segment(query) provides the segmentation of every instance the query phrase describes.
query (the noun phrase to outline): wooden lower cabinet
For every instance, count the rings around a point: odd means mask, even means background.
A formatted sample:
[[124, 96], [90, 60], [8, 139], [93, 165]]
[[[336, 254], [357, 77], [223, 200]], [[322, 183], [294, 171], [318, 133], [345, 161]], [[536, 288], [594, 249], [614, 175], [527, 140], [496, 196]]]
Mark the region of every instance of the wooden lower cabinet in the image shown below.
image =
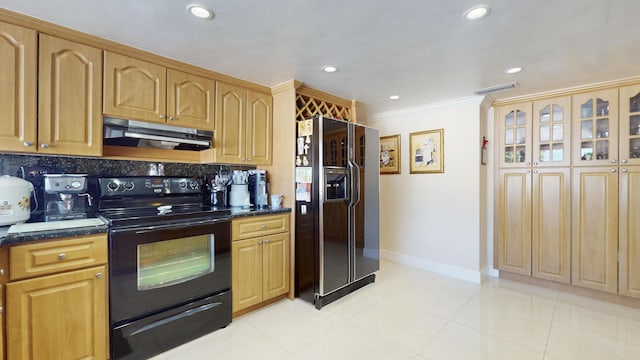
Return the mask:
[[640, 166], [626, 166], [620, 168], [619, 225], [619, 294], [636, 298], [640, 298]]
[[90, 235], [46, 241], [38, 241], [15, 245], [3, 250], [8, 254], [10, 280], [4, 286], [5, 299], [4, 306], [6, 346], [6, 358], [12, 360], [63, 359], [88, 359], [103, 360], [108, 358], [108, 314], [107, 239], [106, 234]]
[[289, 214], [258, 216], [232, 220], [232, 282], [233, 312], [235, 313], [279, 296], [289, 292], [290, 263], [289, 240], [290, 236], [289, 227]]
[[106, 291], [107, 293], [106, 265], [10, 283], [6, 284], [7, 324], [7, 350], [8, 359], [16, 360], [23, 359], [104, 359], [108, 358]]
[[509, 169], [499, 171], [498, 208], [499, 215], [498, 226], [498, 269], [524, 275], [531, 275], [531, 177], [529, 169]]
[[564, 283], [570, 283], [571, 245], [571, 197], [570, 168], [565, 168], [533, 169], [532, 216], [532, 276], [538, 278]]
[[236, 312], [283, 294], [289, 293], [289, 232], [277, 234], [232, 242], [232, 278], [233, 312]]
[[580, 168], [574, 167], [572, 177], [572, 285], [613, 293], [617, 293], [618, 287], [618, 171], [617, 167], [590, 167]]

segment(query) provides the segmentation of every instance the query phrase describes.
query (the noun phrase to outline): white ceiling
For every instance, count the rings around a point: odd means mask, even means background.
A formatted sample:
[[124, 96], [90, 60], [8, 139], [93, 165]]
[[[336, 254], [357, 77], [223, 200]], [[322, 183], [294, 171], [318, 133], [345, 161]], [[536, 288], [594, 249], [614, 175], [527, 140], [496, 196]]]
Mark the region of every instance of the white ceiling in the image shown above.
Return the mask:
[[[640, 0], [634, 0], [269, 0], [0, 0], [1, 7], [266, 86], [272, 86], [291, 79], [299, 80], [311, 87], [363, 103], [368, 114], [383, 112], [472, 96], [473, 90], [515, 81], [520, 85], [517, 89], [493, 94], [496, 99], [640, 75]], [[464, 10], [480, 3], [489, 4], [492, 9], [489, 17], [473, 22], [463, 19]], [[214, 10], [215, 16], [210, 22], [197, 19], [187, 13], [186, 6], [194, 1]], [[322, 73], [321, 68], [329, 63], [341, 69], [335, 74]], [[515, 64], [524, 68], [520, 74], [508, 75], [503, 71]], [[390, 94], [401, 95], [400, 100], [388, 100]]]

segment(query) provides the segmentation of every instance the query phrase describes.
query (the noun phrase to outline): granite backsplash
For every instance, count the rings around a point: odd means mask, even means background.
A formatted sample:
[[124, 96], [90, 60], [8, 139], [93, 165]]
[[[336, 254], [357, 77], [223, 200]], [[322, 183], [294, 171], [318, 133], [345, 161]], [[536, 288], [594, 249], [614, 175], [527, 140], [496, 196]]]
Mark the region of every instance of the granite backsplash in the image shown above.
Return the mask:
[[[0, 153], [0, 175], [20, 176], [20, 167], [24, 165], [30, 165], [46, 166], [58, 169], [63, 173], [79, 173], [92, 175], [98, 177], [121, 176], [143, 176], [148, 174], [150, 164], [156, 164], [160, 162], [124, 160], [115, 160], [92, 158], [57, 156], [46, 156], [28, 155], [8, 154]], [[198, 164], [161, 162], [164, 166], [165, 176], [209, 177], [221, 170], [232, 169], [241, 169], [246, 170], [256, 168], [251, 166], [243, 166], [216, 164]]]

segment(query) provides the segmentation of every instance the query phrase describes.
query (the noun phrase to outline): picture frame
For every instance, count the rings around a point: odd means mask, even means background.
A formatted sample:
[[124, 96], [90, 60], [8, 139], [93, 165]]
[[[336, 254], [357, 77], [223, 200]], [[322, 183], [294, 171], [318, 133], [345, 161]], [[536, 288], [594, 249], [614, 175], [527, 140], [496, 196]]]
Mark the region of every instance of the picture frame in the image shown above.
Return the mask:
[[409, 138], [410, 174], [444, 173], [444, 129], [426, 130], [425, 131], [410, 133]]
[[393, 135], [380, 137], [380, 174], [400, 174], [401, 170], [401, 139], [399, 134]]

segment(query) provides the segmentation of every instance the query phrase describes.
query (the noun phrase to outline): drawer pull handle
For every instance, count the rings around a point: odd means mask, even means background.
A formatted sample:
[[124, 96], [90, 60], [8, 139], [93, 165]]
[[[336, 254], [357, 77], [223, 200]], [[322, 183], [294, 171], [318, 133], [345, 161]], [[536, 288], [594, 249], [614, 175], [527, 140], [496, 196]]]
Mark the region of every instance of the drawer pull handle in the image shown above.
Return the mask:
[[261, 228], [262, 226], [262, 229], [266, 229], [267, 227], [267, 225], [266, 224], [262, 224]]
[[96, 278], [100, 279], [101, 277], [102, 279], [103, 274], [101, 273], [97, 273], [96, 276]]
[[62, 253], [58, 254], [58, 259], [60, 260], [64, 260], [66, 258], [66, 254], [65, 253]]

